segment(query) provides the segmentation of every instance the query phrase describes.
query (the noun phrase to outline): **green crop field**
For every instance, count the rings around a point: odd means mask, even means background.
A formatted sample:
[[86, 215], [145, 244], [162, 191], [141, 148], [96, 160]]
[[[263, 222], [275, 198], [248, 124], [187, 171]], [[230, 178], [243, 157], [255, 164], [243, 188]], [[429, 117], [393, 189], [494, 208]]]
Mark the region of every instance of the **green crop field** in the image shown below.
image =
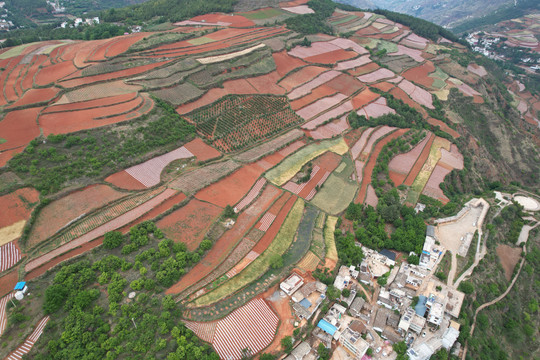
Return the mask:
[[342, 155], [348, 151], [348, 147], [343, 139], [344, 138], [338, 138], [311, 144], [301, 149], [288, 157], [275, 167], [266, 173], [266, 178], [271, 182], [279, 186], [281, 186], [294, 176], [305, 164], [327, 151], [332, 151], [341, 155]]
[[338, 262], [338, 255], [335, 242], [334, 234], [335, 228], [338, 218], [333, 216], [328, 216], [325, 227], [324, 232], [324, 237], [326, 249], [326, 257], [332, 261]]
[[270, 266], [270, 260], [273, 255], [282, 255], [291, 245], [301, 220], [304, 208], [304, 203], [302, 199], [298, 199], [291, 210], [277, 235], [268, 248], [239, 274], [235, 276], [214, 290], [197, 299], [193, 303], [195, 307], [207, 306], [239, 290], [248, 284], [257, 279], [267, 271]]
[[255, 12], [245, 13], [240, 14], [250, 20], [262, 20], [271, 18], [286, 14], [284, 11], [278, 9], [272, 8], [267, 8]]
[[345, 180], [333, 174], [331, 174], [322, 187], [313, 198], [312, 203], [320, 208], [324, 211], [330, 214], [336, 215], [345, 210], [349, 204], [354, 199], [358, 186], [357, 182]]

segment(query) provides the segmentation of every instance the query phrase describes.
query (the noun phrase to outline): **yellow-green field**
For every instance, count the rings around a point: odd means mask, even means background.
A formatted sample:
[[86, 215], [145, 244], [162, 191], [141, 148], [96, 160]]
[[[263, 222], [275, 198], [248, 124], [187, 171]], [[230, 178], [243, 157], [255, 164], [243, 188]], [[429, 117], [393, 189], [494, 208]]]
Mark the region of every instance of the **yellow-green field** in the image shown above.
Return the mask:
[[332, 173], [312, 200], [312, 203], [324, 211], [330, 214], [336, 215], [345, 210], [350, 203], [354, 198], [358, 187], [358, 183], [354, 181], [346, 180]]
[[338, 255], [335, 243], [335, 239], [334, 234], [335, 228], [338, 218], [334, 216], [328, 216], [326, 222], [326, 226], [324, 230], [324, 235], [326, 250], [326, 258], [337, 263], [338, 259]]
[[345, 154], [348, 150], [348, 147], [342, 137], [317, 143], [311, 144], [303, 148], [286, 158], [277, 166], [268, 171], [265, 176], [268, 180], [276, 185], [281, 186], [293, 177], [305, 164], [324, 153], [327, 151], [331, 151], [341, 155]]

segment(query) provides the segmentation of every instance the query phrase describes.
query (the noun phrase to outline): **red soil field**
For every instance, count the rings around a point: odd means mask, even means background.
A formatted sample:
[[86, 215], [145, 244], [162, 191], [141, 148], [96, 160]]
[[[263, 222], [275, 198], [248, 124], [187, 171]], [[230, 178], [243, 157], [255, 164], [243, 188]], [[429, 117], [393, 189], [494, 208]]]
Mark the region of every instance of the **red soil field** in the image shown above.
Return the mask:
[[422, 168], [429, 155], [430, 150], [434, 140], [435, 140], [435, 135], [431, 134], [430, 138], [424, 148], [405, 180], [404, 183], [407, 186], [411, 186]]
[[356, 76], [357, 76], [369, 73], [374, 71], [380, 68], [376, 63], [372, 62], [370, 62], [370, 63], [348, 71], [351, 75]]
[[220, 152], [209, 145], [207, 145], [201, 138], [197, 138], [184, 145], [185, 148], [192, 153], [196, 157], [198, 161], [204, 161], [215, 158], [222, 156]]
[[143, 73], [164, 65], [168, 63], [173, 60], [166, 60], [168, 61], [163, 61], [131, 68], [120, 71], [113, 72], [91, 76], [89, 76], [67, 80], [62, 81], [60, 85], [66, 88], [71, 88], [94, 83], [98, 82], [102, 82], [115, 79], [123, 78]]
[[391, 159], [388, 165], [389, 171], [395, 175], [390, 174], [391, 177], [394, 176], [393, 180], [396, 187], [397, 186], [401, 185], [413, 167], [415, 163], [429, 141], [431, 134], [428, 134], [426, 137], [413, 147], [410, 151], [400, 154], [396, 156]]
[[424, 117], [427, 117], [427, 113], [425, 109], [420, 105], [411, 99], [403, 90], [398, 87], [393, 88], [390, 92], [394, 97], [403, 101], [403, 102], [419, 111]]
[[6, 165], [11, 158], [15, 155], [24, 151], [24, 147], [20, 147], [15, 149], [9, 150], [7, 150], [0, 152], [0, 167], [2, 167]]
[[25, 89], [29, 89], [33, 87], [33, 80], [34, 76], [43, 62], [44, 62], [49, 58], [45, 55], [38, 55], [35, 59], [35, 60], [32, 64], [27, 71], [27, 72], [22, 81], [22, 87]]
[[[2, 84], [2, 88], [5, 89], [5, 84], [8, 77], [11, 72], [22, 59], [22, 56], [18, 56], [9, 59], [9, 62], [4, 62], [4, 69], [5, 69], [0, 75], [0, 84]], [[4, 91], [0, 91], [0, 106], [4, 105], [8, 102], [4, 94]]]
[[276, 70], [278, 74], [282, 77], [294, 69], [306, 65], [304, 61], [298, 58], [288, 55], [285, 50], [280, 52], [276, 52], [272, 54], [274, 61], [276, 65]]
[[7, 108], [12, 108], [22, 106], [45, 102], [49, 101], [56, 97], [56, 96], [60, 90], [54, 86], [49, 88], [33, 89], [28, 90], [20, 99]]
[[117, 191], [106, 185], [96, 184], [98, 185], [91, 185], [81, 190], [73, 192], [66, 196], [52, 202], [43, 208], [36, 219], [28, 240], [28, 244], [31, 248], [53, 235], [64, 226], [81, 215], [91, 212], [115, 200], [122, 198], [128, 194]]
[[394, 184], [396, 186], [400, 186], [398, 185], [402, 184], [406, 177], [406, 175], [404, 174], [402, 174], [389, 170], [389, 176], [391, 180]]
[[0, 277], [0, 297], [2, 297], [13, 291], [13, 290], [15, 286], [18, 281], [18, 267], [7, 274]]
[[188, 273], [177, 283], [170, 288], [166, 290], [165, 294], [178, 294], [204, 278], [214, 270], [228, 255], [242, 237], [256, 222], [277, 197], [283, 192], [270, 184], [264, 190], [260, 197], [242, 213], [239, 216], [234, 226], [221, 237], [217, 241], [202, 260]]
[[39, 192], [32, 188], [22, 188], [11, 193], [0, 197], [0, 209], [2, 209], [2, 216], [0, 216], [0, 228], [11, 225], [19, 221], [29, 219], [34, 206], [39, 202]]
[[431, 125], [435, 126], [439, 126], [441, 130], [447, 133], [455, 138], [459, 138], [460, 134], [456, 131], [448, 126], [447, 124], [440, 120], [429, 117], [428, 116], [427, 122]]
[[11, 149], [17, 147], [25, 146], [32, 140], [40, 134], [39, 128], [36, 122], [37, 117], [39, 113], [44, 107], [38, 107], [36, 108], [31, 108], [20, 110], [10, 111], [0, 122], [0, 137], [8, 141], [0, 145], [0, 151]]
[[236, 15], [232, 16], [229, 14], [214, 14], [207, 14], [195, 17], [189, 20], [194, 21], [203, 21], [211, 23], [220, 22], [226, 22], [231, 23], [230, 27], [250, 27], [256, 25], [252, 21], [242, 16]]
[[364, 167], [362, 182], [360, 188], [360, 190], [354, 203], [363, 203], [366, 196], [367, 188], [371, 181], [372, 173], [374, 168], [376, 164], [377, 158], [380, 152], [385, 145], [392, 140], [397, 138], [402, 135], [410, 129], [399, 129], [380, 140], [375, 146], [372, 152], [368, 161]]
[[296, 111], [322, 98], [334, 95], [336, 91], [325, 84], [318, 87], [313, 90], [307, 95], [297, 99], [290, 102], [292, 109]]
[[368, 89], [365, 89], [358, 94], [356, 95], [352, 98], [352, 102], [354, 109], [358, 109], [368, 104], [377, 99], [380, 95], [375, 93]]
[[6, 80], [3, 84], [4, 90], [6, 96], [6, 100], [9, 102], [16, 101], [19, 97], [16, 88], [16, 83], [21, 72], [26, 66], [26, 64], [18, 64], [8, 75]]
[[89, 129], [127, 120], [124, 116], [115, 118], [115, 116], [125, 114], [142, 106], [144, 99], [140, 96], [130, 101], [105, 107], [90, 109], [86, 109], [74, 112], [65, 112], [40, 115], [39, 122], [45, 136], [52, 133], [59, 134], [68, 133], [86, 129]]
[[258, 93], [264, 94], [268, 94], [281, 95], [285, 94], [285, 89], [277, 85], [278, 80], [280, 79], [280, 75], [275, 71], [268, 74], [256, 77], [248, 78], [245, 80], [254, 88], [255, 88]]
[[165, 233], [165, 235], [176, 242], [181, 242], [186, 244], [189, 251], [195, 251], [214, 222], [220, 215], [222, 211], [220, 207], [194, 199], [193, 199], [184, 206], [163, 218], [155, 224]]
[[322, 73], [328, 71], [328, 69], [322, 67], [314, 66], [307, 66], [303, 68], [288, 76], [281, 81], [277, 84], [286, 89], [288, 92], [297, 87], [305, 83], [310, 81]]
[[95, 108], [100, 107], [104, 107], [126, 102], [132, 100], [137, 96], [136, 92], [131, 93], [113, 96], [85, 101], [73, 102], [68, 103], [64, 104], [53, 105], [46, 108], [43, 112], [43, 114], [56, 112], [73, 111]]
[[358, 80], [354, 77], [347, 74], [342, 74], [324, 84], [324, 85], [344, 94], [350, 96], [357, 91], [363, 87], [364, 87], [363, 83]]
[[65, 77], [77, 71], [77, 69], [74, 64], [70, 61], [65, 61], [60, 63], [56, 64], [40, 69], [36, 75], [34, 80], [36, 85], [40, 86], [44, 86], [48, 84], [56, 82]]
[[138, 33], [136, 34], [122, 37], [121, 40], [110, 44], [106, 50], [105, 57], [110, 58], [119, 55], [125, 52], [134, 44], [139, 41], [144, 37], [149, 35], [149, 33]]
[[120, 188], [128, 190], [143, 190], [147, 187], [141, 183], [132, 176], [124, 170], [111, 175], [104, 180]]
[[496, 252], [499, 258], [505, 273], [505, 277], [507, 281], [511, 281], [513, 272], [515, 267], [518, 263], [521, 257], [522, 249], [521, 247], [512, 247], [505, 244], [501, 244], [496, 247]]
[[384, 81], [382, 81], [382, 82], [370, 85], [382, 91], [387, 92], [388, 92], [395, 87], [395, 85]]
[[337, 50], [318, 55], [308, 57], [304, 59], [306, 62], [315, 63], [330, 64], [334, 64], [337, 62], [351, 59], [358, 56], [356, 52], [348, 50], [339, 49]]
[[354, 129], [350, 131], [346, 134], [344, 135], [344, 139], [349, 148], [353, 147], [355, 143], [359, 140], [363, 132], [363, 131], [362, 127], [358, 129]]
[[199, 191], [195, 196], [197, 198], [214, 204], [223, 208], [227, 205], [233, 206], [250, 190], [264, 170], [253, 164], [241, 168], [232, 174], [217, 182]]
[[432, 62], [426, 61], [425, 63], [419, 66], [410, 69], [404, 72], [402, 75], [405, 79], [409, 80], [415, 83], [429, 88], [432, 86], [434, 79], [428, 76], [431, 73], [435, 71], [435, 67]]
[[258, 243], [253, 247], [252, 251], [262, 254], [268, 247], [272, 242], [278, 233], [282, 225], [297, 199], [297, 196], [292, 195], [288, 200], [278, 212], [276, 217], [273, 222]]

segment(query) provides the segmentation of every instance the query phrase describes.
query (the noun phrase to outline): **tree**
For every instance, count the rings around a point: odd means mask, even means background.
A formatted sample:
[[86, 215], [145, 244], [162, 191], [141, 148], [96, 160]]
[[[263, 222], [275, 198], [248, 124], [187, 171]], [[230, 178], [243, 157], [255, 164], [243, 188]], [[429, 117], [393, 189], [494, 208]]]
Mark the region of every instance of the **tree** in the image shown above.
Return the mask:
[[462, 281], [459, 286], [459, 290], [463, 292], [468, 295], [474, 292], [474, 287], [472, 283], [467, 281]]
[[110, 231], [112, 232], [107, 232], [104, 236], [103, 246], [107, 249], [113, 249], [118, 247], [123, 243], [124, 237], [122, 233], [118, 231]]
[[273, 269], [278, 269], [283, 267], [283, 259], [280, 255], [276, 254], [275, 254], [271, 256], [269, 262], [270, 260], [270, 267]]
[[293, 345], [292, 338], [291, 336], [287, 336], [281, 339], [281, 345], [283, 349], [284, 352], [288, 354], [293, 351]]
[[330, 351], [329, 349], [325, 347], [325, 345], [321, 342], [318, 347], [317, 350], [318, 356], [319, 354], [319, 359], [323, 360], [327, 360], [330, 359]]
[[341, 294], [343, 297], [348, 298], [349, 297], [351, 292], [350, 289], [344, 288], [346, 289], [343, 289]]
[[265, 353], [264, 353], [260, 355], [259, 360], [274, 360], [278, 357], [276, 355]]
[[410, 264], [418, 265], [419, 263], [419, 257], [417, 255], [413, 254], [414, 255], [410, 255], [407, 259], [407, 262]]
[[64, 286], [60, 284], [55, 284], [48, 287], [45, 293], [45, 301], [43, 305], [43, 308], [46, 314], [51, 314], [55, 312], [60, 309], [63, 305], [69, 294], [68, 289]]
[[331, 285], [329, 286], [328, 286], [326, 294], [327, 298], [331, 301], [333, 301], [339, 297], [341, 293], [340, 292], [337, 288]]
[[398, 355], [403, 355], [405, 354], [407, 350], [407, 346], [404, 340], [400, 342], [396, 343], [393, 346], [394, 352], [395, 350]]

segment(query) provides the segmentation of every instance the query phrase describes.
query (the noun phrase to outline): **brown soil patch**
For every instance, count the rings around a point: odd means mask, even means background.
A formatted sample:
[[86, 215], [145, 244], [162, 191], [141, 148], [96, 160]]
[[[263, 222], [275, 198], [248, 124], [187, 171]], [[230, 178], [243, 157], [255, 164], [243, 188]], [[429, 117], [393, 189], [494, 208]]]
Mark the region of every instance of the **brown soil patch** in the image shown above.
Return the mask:
[[298, 58], [288, 55], [286, 51], [284, 51], [273, 53], [272, 55], [276, 65], [276, 71], [280, 76], [284, 76], [292, 70], [307, 64], [304, 61]]
[[496, 252], [500, 260], [504, 270], [507, 281], [511, 280], [514, 269], [518, 262], [521, 257], [522, 249], [519, 247], [513, 247], [503, 244], [496, 247]]
[[219, 151], [208, 145], [200, 138], [197, 138], [183, 146], [192, 153], [196, 157], [198, 161], [204, 161], [215, 158], [216, 158], [222, 155]]
[[312, 56], [305, 58], [305, 61], [313, 63], [331, 64], [335, 64], [337, 62], [351, 59], [358, 56], [356, 52], [348, 50], [340, 49], [321, 54]]
[[30, 216], [33, 209], [39, 201], [39, 192], [32, 188], [22, 188], [11, 193], [0, 197], [0, 207], [1, 211], [0, 222], [0, 228], [6, 227], [22, 220], [27, 220]]
[[104, 180], [120, 188], [130, 190], [143, 190], [147, 187], [144, 185], [124, 170], [117, 173], [111, 175]]
[[0, 279], [0, 298], [6, 295], [13, 290], [15, 286], [18, 281], [18, 267], [17, 267], [7, 274], [3, 275]]
[[380, 68], [376, 63], [372, 62], [354, 69], [349, 71], [350, 74], [354, 76], [364, 75], [365, 74], [370, 73]]
[[[267, 300], [267, 302], [273, 309], [278, 316], [280, 320], [279, 326], [273, 341], [264, 351], [264, 353], [277, 353], [281, 351], [281, 339], [287, 336], [292, 336], [294, 329], [294, 323], [295, 319], [290, 305], [288, 296], [282, 297], [278, 295], [279, 299], [274, 300], [276, 301]], [[275, 285], [260, 296], [267, 299], [271, 297], [276, 291], [279, 292], [279, 286]]]
[[348, 96], [350, 96], [358, 90], [364, 86], [363, 83], [358, 80], [350, 75], [346, 74], [342, 74], [327, 82], [325, 85], [335, 90]]

